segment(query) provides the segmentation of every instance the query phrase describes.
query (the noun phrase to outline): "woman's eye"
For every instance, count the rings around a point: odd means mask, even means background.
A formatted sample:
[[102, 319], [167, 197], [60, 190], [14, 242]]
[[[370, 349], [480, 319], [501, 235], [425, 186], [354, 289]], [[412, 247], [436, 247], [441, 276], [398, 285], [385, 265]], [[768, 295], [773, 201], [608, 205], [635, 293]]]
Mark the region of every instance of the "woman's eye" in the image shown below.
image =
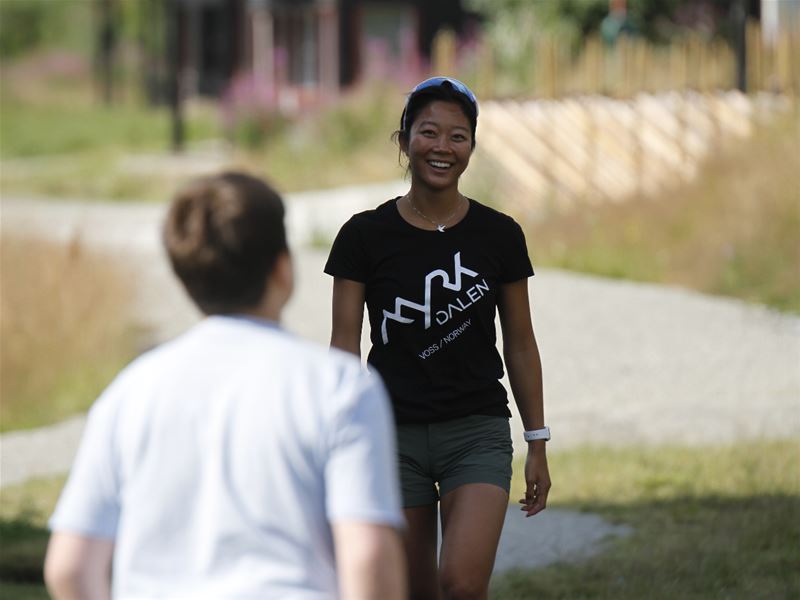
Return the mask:
[[435, 132], [433, 130], [429, 129], [425, 129], [420, 132], [420, 133], [425, 136], [434, 136], [435, 134]]
[[457, 135], [452, 136], [452, 139], [457, 142], [461, 142], [466, 140], [466, 138], [464, 135], [460, 134], [455, 134]]

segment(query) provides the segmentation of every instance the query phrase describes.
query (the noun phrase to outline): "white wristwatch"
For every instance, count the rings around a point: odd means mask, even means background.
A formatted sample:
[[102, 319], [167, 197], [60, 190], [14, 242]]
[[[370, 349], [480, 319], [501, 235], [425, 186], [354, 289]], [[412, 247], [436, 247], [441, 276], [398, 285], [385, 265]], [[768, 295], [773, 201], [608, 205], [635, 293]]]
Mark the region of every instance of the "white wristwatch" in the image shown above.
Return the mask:
[[526, 442], [529, 442], [537, 440], [542, 440], [547, 441], [551, 439], [550, 428], [546, 426], [544, 428], [533, 430], [528, 431], [524, 431], [524, 438]]

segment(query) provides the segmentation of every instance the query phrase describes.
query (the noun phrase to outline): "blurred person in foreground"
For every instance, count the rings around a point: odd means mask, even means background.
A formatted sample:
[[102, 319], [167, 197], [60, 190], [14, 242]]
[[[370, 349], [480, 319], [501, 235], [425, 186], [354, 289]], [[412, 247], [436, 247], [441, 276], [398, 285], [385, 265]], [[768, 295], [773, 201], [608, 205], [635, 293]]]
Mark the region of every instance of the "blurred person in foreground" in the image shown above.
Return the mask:
[[[408, 525], [405, 541], [412, 598], [486, 598], [509, 498], [512, 455], [507, 392], [501, 383], [504, 363], [497, 348], [495, 314], [499, 314], [503, 335], [505, 364], [528, 444], [525, 477], [527, 486], [521, 509], [530, 517], [545, 509], [551, 483], [544, 445], [551, 435], [544, 423], [541, 361], [532, 326], [527, 283], [533, 272], [522, 229], [512, 218], [459, 193], [459, 182], [475, 147], [478, 107], [474, 93], [462, 82], [448, 77], [435, 77], [419, 83], [407, 97], [396, 138], [408, 164], [412, 182], [408, 193], [352, 217], [337, 235], [324, 271], [334, 277], [332, 307], [332, 345], [359, 354], [364, 305], [368, 308], [372, 346], [368, 361], [382, 377], [391, 395], [396, 420], [403, 505]], [[442, 549], [437, 556], [437, 517], [441, 515]]]
[[77, 459], [50, 523], [52, 534], [45, 563], [45, 582], [55, 599], [146, 598], [370, 598], [393, 599], [405, 596], [405, 569], [399, 530], [403, 525], [396, 479], [395, 439], [388, 403], [380, 378], [367, 374], [354, 357], [301, 341], [280, 328], [280, 315], [293, 290], [293, 270], [286, 242], [283, 202], [263, 181], [243, 174], [228, 173], [195, 181], [177, 195], [168, 212], [163, 239], [174, 271], [206, 318], [180, 337], [144, 354], [124, 370], [93, 405]]

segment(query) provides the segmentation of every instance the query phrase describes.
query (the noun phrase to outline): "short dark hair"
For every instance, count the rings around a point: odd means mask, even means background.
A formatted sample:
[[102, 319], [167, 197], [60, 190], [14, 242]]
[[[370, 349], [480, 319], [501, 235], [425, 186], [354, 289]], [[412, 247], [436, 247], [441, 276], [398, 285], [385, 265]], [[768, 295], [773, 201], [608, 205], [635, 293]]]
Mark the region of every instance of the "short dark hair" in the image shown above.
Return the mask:
[[476, 142], [477, 112], [474, 104], [466, 97], [446, 82], [441, 85], [431, 86], [412, 93], [408, 99], [400, 121], [400, 127], [395, 133], [398, 140], [407, 143], [409, 139], [411, 128], [417, 116], [422, 109], [433, 101], [444, 101], [457, 103], [469, 121], [472, 135], [471, 145], [474, 150]]
[[288, 251], [284, 221], [284, 206], [279, 194], [261, 179], [239, 172], [226, 172], [221, 174], [195, 180], [178, 192], [169, 209], [163, 232], [163, 239], [173, 270], [192, 299], [204, 314], [231, 314], [255, 307], [261, 300], [266, 290], [266, 281], [281, 253]]

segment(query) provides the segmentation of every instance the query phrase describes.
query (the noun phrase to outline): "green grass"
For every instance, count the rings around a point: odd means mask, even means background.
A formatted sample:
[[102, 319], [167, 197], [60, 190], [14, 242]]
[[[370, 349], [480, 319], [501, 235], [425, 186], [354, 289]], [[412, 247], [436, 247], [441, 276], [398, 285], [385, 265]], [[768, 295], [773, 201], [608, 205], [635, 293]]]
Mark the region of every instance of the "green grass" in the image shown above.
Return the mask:
[[[610, 521], [634, 527], [632, 536], [613, 542], [604, 553], [576, 564], [560, 564], [533, 571], [516, 570], [498, 578], [492, 583], [493, 597], [502, 600], [536, 598], [631, 598], [795, 598], [800, 594], [800, 574], [796, 569], [800, 555], [800, 441], [745, 442], [734, 447], [621, 449], [591, 448], [553, 454], [549, 460], [554, 483], [549, 505], [599, 514]], [[512, 498], [517, 498], [523, 483], [515, 478]]]
[[253, 170], [264, 173], [279, 189], [290, 191], [317, 189], [382, 181], [402, 177], [403, 170], [398, 163], [397, 147], [391, 140], [391, 134], [399, 125], [399, 109], [402, 105], [403, 94], [394, 88], [388, 87], [363, 89], [343, 98], [336, 104], [315, 114], [300, 116], [286, 124], [265, 140], [263, 146], [239, 154], [237, 161]]
[[[62, 106], [55, 104], [38, 106], [13, 100], [0, 103], [0, 125], [2, 136], [0, 148], [0, 158], [17, 158], [77, 154], [100, 149], [107, 151], [113, 149], [134, 152], [169, 148], [171, 125], [167, 109], [155, 109], [133, 104], [124, 104], [108, 107], [85, 103]], [[187, 130], [189, 142], [210, 138], [217, 135], [217, 126], [212, 117], [205, 115], [192, 118], [189, 122]]]
[[[18, 61], [8, 61], [0, 75], [0, 158], [4, 162], [0, 174], [0, 186], [5, 197], [39, 195], [55, 197], [152, 200], [166, 200], [174, 189], [180, 173], [168, 168], [151, 168], [145, 174], [126, 168], [124, 159], [132, 154], [169, 155], [171, 146], [171, 120], [167, 108], [147, 106], [130, 80], [121, 80], [113, 104], [106, 106], [99, 101], [90, 83], [89, 66], [84, 58], [72, 54], [55, 52], [32, 55]], [[206, 106], [195, 103], [186, 108], [186, 140], [190, 149], [220, 136], [219, 114]]]
[[696, 180], [676, 187], [658, 197], [602, 206], [551, 217], [539, 223], [529, 223], [527, 228], [529, 247], [537, 264], [596, 274], [602, 276], [680, 285], [712, 294], [726, 295], [768, 305], [781, 310], [800, 313], [800, 189], [797, 178], [800, 150], [800, 113], [794, 113], [765, 128], [758, 129], [751, 140], [735, 144], [703, 165]]
[[[121, 86], [120, 99], [111, 106], [101, 106], [94, 97], [86, 75], [69, 79], [58, 73], [37, 75], [37, 70], [45, 59], [33, 57], [4, 70], [0, 88], [0, 157], [4, 161], [0, 182], [4, 195], [137, 200], [166, 200], [187, 176], [197, 174], [196, 166], [186, 174], [171, 159], [170, 115], [166, 108], [153, 108], [141, 103], [131, 81]], [[389, 180], [402, 174], [390, 136], [395, 128], [403, 98], [402, 92], [385, 86], [352, 93], [319, 112], [266, 120], [268, 131], [255, 130], [259, 121], [242, 117], [231, 131], [224, 130], [221, 106], [192, 102], [186, 107], [187, 162], [210, 143], [226, 149], [219, 152], [219, 167], [242, 168], [266, 177], [284, 192]], [[128, 158], [143, 154], [153, 158], [153, 166], [144, 171], [130, 168]]]
[[46, 528], [46, 521], [53, 510], [65, 480], [64, 476], [54, 478], [33, 480], [20, 485], [3, 488], [0, 492], [0, 539], [2, 539], [2, 549], [0, 553], [0, 597], [24, 600], [44, 599], [48, 598], [43, 581], [42, 571], [45, 551], [49, 534]]
[[[596, 513], [612, 522], [630, 525], [635, 533], [609, 544], [602, 554], [574, 564], [564, 563], [532, 571], [516, 570], [493, 579], [491, 598], [501, 600], [540, 598], [642, 599], [795, 598], [800, 594], [800, 574], [796, 568], [800, 557], [800, 440], [746, 442], [730, 447], [587, 448], [552, 454], [549, 458], [554, 485], [549, 506]], [[53, 507], [65, 479], [36, 480], [0, 491], [0, 533], [4, 542], [0, 557], [0, 590], [29, 591], [31, 598], [45, 598], [40, 576], [46, 541], [45, 522]], [[517, 498], [522, 486], [517, 467], [511, 497]]]
[[[129, 75], [119, 81], [112, 104], [106, 105], [101, 102], [91, 80], [91, 70], [87, 59], [73, 53], [53, 51], [30, 55], [17, 61], [5, 61], [0, 77], [0, 156], [3, 160], [39, 157], [65, 157], [87, 153], [99, 154], [111, 151], [135, 152], [169, 149], [171, 120], [167, 107], [151, 107], [144, 102], [134, 80]], [[186, 112], [186, 136], [189, 143], [218, 136], [219, 120], [216, 113], [194, 103]]]

